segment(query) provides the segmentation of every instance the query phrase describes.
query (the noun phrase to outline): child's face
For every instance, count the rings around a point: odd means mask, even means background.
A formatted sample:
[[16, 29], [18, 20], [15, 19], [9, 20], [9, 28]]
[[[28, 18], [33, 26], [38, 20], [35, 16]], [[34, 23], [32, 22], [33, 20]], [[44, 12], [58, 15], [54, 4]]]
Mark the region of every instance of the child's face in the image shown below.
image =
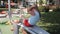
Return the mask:
[[34, 9], [30, 10], [32, 11], [28, 11], [29, 14], [33, 14], [34, 13]]
[[30, 14], [34, 13], [33, 12], [33, 10], [27, 12]]

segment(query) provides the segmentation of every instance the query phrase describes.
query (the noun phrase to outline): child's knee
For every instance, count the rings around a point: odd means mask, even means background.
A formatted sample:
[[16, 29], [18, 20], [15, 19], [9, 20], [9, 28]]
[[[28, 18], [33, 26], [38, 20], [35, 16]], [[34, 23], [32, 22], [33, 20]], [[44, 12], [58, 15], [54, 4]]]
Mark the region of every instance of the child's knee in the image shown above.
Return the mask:
[[27, 33], [22, 27], [22, 34], [27, 34]]
[[18, 24], [20, 21], [18, 20], [14, 20], [14, 23]]
[[11, 28], [11, 31], [14, 31], [14, 28]]

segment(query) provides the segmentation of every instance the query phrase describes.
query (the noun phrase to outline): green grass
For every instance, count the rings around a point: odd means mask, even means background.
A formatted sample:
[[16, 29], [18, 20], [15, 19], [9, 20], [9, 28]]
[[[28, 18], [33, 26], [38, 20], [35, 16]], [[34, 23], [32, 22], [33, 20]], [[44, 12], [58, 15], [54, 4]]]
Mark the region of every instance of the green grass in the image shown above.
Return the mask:
[[[13, 25], [6, 25], [5, 23], [10, 20], [7, 18], [3, 18], [5, 19], [1, 19], [0, 22], [0, 29], [2, 30], [2, 34], [13, 34], [13, 31], [10, 30], [12, 26]], [[15, 16], [16, 17], [12, 17], [12, 20], [18, 19], [16, 20], [21, 19], [19, 17]]]
[[[8, 8], [0, 8], [0, 11], [5, 10], [3, 11], [8, 11]], [[11, 10], [14, 9], [18, 9], [16, 8], [11, 8]]]
[[[12, 25], [6, 25], [2, 24], [4, 25], [0, 24], [0, 28], [2, 32], [2, 34], [13, 34], [13, 30], [12, 32], [11, 29]], [[19, 34], [22, 34], [20, 31]]]
[[14, 33], [10, 30], [11, 26], [12, 25], [1, 25], [0, 23], [0, 28], [2, 32], [2, 34], [12, 34]]

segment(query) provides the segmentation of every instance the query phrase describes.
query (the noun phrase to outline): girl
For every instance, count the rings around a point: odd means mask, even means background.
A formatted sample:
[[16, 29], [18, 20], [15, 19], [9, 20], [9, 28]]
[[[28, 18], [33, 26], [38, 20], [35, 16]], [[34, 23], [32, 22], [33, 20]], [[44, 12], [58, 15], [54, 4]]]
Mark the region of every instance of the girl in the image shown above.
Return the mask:
[[[32, 15], [31, 16], [29, 19], [24, 19], [23, 22], [25, 26], [29, 27], [33, 27], [35, 25], [37, 25], [35, 24], [39, 21], [40, 17], [40, 14], [38, 10], [36, 4], [35, 6], [31, 6], [31, 7], [27, 9], [28, 13]], [[23, 34], [31, 34], [26, 31], [27, 30], [22, 29]]]
[[31, 16], [29, 19], [26, 19], [23, 21], [24, 25], [29, 27], [35, 25], [38, 20], [39, 22], [40, 17], [38, 12], [35, 7], [31, 7], [33, 8], [28, 9], [28, 13], [32, 15]]

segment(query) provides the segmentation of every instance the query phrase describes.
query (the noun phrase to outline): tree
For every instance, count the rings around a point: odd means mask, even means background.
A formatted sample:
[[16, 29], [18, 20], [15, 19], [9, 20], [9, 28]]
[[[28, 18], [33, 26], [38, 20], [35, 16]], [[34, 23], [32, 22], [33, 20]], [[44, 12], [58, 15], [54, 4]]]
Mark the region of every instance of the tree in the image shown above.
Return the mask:
[[39, 2], [39, 4], [43, 4], [43, 1], [41, 0]]

